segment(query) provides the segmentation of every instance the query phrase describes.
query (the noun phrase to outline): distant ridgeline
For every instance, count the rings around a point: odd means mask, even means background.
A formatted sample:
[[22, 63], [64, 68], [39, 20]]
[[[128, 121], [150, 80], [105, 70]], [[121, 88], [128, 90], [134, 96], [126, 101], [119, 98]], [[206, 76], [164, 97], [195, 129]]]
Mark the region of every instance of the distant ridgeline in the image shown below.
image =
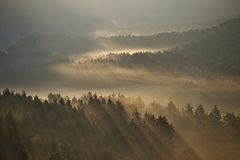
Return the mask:
[[178, 72], [193, 75], [210, 75], [215, 74], [235, 76], [240, 76], [240, 37], [240, 17], [226, 21], [218, 26], [203, 30], [196, 30], [180, 33], [173, 32], [171, 33], [164, 33], [153, 36], [123, 36], [107, 38], [106, 39], [115, 43], [125, 44], [130, 46], [139, 45], [141, 44], [146, 47], [151, 45], [158, 46], [170, 44], [176, 47], [170, 50], [155, 52], [140, 52], [132, 54], [127, 53], [117, 54], [108, 54], [95, 59], [91, 57], [83, 63], [93, 63], [102, 65], [111, 64], [118, 65], [118, 66], [130, 68], [141, 68], [149, 70], [151, 72], [155, 71], [163, 73], [165, 71], [170, 72]]
[[[177, 108], [173, 102], [169, 102], [168, 106], [164, 107], [156, 103], [149, 104], [147, 108], [143, 110], [138, 106], [141, 99], [137, 98], [136, 99], [119, 95], [99, 96], [90, 92], [84, 95], [80, 98], [64, 98], [59, 94], [54, 94], [50, 93], [47, 100], [41, 100], [37, 96], [33, 97], [28, 95], [23, 91], [21, 94], [5, 89], [0, 95], [0, 160], [80, 160], [154, 160], [198, 160], [202, 159], [221, 160], [232, 160], [240, 156], [239, 148], [240, 146], [240, 117], [232, 113], [227, 113], [222, 116], [216, 105], [209, 113], [205, 113], [204, 107], [200, 104], [195, 110], [189, 105], [181, 111]], [[128, 113], [131, 111], [130, 106], [132, 107], [132, 113]], [[168, 122], [167, 117], [173, 125]], [[144, 113], [141, 114], [138, 109]]]
[[[103, 37], [96, 38], [71, 35], [34, 35], [23, 38], [14, 44], [10, 46], [6, 52], [0, 52], [0, 73], [8, 83], [10, 79], [22, 79], [26, 80], [26, 77], [40, 77], [38, 79], [49, 76], [52, 80], [57, 75], [50, 76], [57, 73], [49, 73], [50, 68], [57, 64], [66, 63], [71, 63], [75, 60], [69, 60], [72, 55], [78, 56], [83, 55], [87, 52], [92, 52], [101, 50], [104, 51], [106, 46], [112, 46], [118, 49], [150, 48], [167, 48], [170, 46], [171, 50], [155, 52], [141, 52], [133, 54], [126, 53], [118, 54], [110, 54], [97, 57], [90, 57], [84, 62], [79, 62], [78, 68], [83, 68], [86, 64], [91, 65], [92, 63], [95, 68], [103, 68], [107, 69], [107, 64], [133, 69], [135, 68], [148, 70], [154, 74], [175, 73], [185, 74], [197, 76], [210, 75], [215, 75], [240, 76], [240, 53], [240, 18], [235, 18], [227, 21], [216, 27], [198, 30], [192, 30], [181, 33], [174, 32], [168, 33], [161, 33], [156, 35], [136, 36], [122, 36], [105, 38]], [[96, 64], [101, 66], [96, 66]]]

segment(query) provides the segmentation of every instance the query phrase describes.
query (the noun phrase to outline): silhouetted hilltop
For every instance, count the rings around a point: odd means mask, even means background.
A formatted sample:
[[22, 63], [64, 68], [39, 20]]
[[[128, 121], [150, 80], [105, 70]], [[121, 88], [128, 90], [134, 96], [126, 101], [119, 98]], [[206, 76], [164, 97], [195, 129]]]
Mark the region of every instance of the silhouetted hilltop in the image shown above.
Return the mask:
[[19, 53], [17, 54], [25, 53], [29, 53], [27, 54], [42, 52], [49, 52], [52, 54], [72, 54], [83, 53], [92, 50], [94, 50], [100, 47], [96, 39], [91, 37], [85, 36], [72, 35], [62, 34], [48, 34], [50, 35], [44, 34], [41, 34], [37, 35], [33, 35], [27, 36], [21, 39], [14, 44], [9, 47], [8, 49], [8, 53], [13, 54]]
[[163, 53], [137, 53], [132, 55], [124, 54], [117, 55], [111, 54], [101, 57], [100, 55], [101, 60], [105, 58], [104, 63], [107, 63], [106, 59], [111, 59], [118, 62], [122, 66], [130, 65], [131, 66], [155, 69], [164, 68], [162, 69], [172, 70], [177, 69], [181, 71], [193, 73], [212, 72], [216, 73], [220, 72], [224, 74], [237, 75], [239, 72], [239, 52], [240, 48], [238, 44], [240, 40], [239, 31], [240, 26], [239, 24], [240, 18], [234, 18], [236, 19], [231, 19], [219, 25], [219, 26], [206, 29], [192, 30], [180, 33], [176, 32], [166, 33], [160, 33], [156, 35], [136, 36], [123, 36], [104, 38], [105, 37], [94, 38], [82, 36], [58, 34], [54, 35], [34, 35], [23, 38], [10, 47], [6, 53], [7, 54], [1, 54], [1, 63], [3, 66], [6, 61], [14, 67], [14, 65], [18, 67], [22, 65], [28, 65], [51, 63], [68, 59], [70, 55], [82, 55], [87, 52], [104, 49], [104, 45], [113, 48], [168, 48], [169, 50]]
[[122, 35], [111, 37], [101, 37], [101, 39], [105, 42], [117, 46], [115, 47], [138, 48], [169, 48], [174, 47], [174, 46], [188, 43], [192, 41], [197, 41], [208, 36], [213, 31], [210, 29], [194, 29], [196, 30], [191, 30], [180, 33], [181, 32], [165, 32], [154, 35], [142, 35], [138, 36], [130, 35], [122, 36]]
[[239, 62], [240, 58], [240, 22], [239, 24], [240, 18], [235, 18], [237, 19], [232, 19], [216, 27], [209, 29], [205, 35], [197, 40], [186, 43], [182, 45], [177, 45], [177, 47], [169, 51], [149, 52], [140, 52], [133, 54], [126, 53], [118, 54], [109, 54], [95, 59], [90, 58], [90, 61], [104, 64], [105, 63], [111, 63], [119, 65], [125, 67], [145, 68], [151, 71], [156, 70], [160, 71], [162, 70], [166, 70], [169, 72], [183, 72], [191, 74], [218, 74], [239, 76], [240, 70], [240, 66]]
[[95, 50], [100, 48], [100, 44], [95, 38], [84, 36], [71, 35], [63, 34], [56, 34], [48, 35], [40, 34], [38, 35], [33, 35], [27, 36], [21, 39], [14, 44], [9, 47], [5, 54], [0, 54], [0, 66], [3, 68], [19, 69], [20, 68], [31, 68], [34, 66], [40, 66], [55, 62], [61, 60], [66, 59], [72, 55], [76, 55], [80, 56], [86, 52]]

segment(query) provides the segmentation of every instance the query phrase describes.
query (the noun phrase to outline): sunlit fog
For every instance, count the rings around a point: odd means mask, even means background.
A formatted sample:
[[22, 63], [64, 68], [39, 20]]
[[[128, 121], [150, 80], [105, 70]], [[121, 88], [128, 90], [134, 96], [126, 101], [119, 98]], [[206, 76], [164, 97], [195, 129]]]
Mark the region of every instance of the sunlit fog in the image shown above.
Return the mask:
[[0, 160], [239, 160], [240, 154], [240, 19], [240, 0], [145, 0], [35, 0], [0, 0], [0, 7]]

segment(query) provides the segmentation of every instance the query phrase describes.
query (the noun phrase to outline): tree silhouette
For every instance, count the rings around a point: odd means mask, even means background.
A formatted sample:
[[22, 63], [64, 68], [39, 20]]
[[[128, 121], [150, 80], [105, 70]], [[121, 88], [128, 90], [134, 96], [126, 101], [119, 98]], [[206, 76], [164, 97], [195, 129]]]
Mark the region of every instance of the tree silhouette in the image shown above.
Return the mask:
[[184, 111], [188, 116], [192, 116], [193, 114], [193, 108], [192, 105], [191, 107], [189, 103], [184, 110]]
[[237, 116], [233, 113], [228, 113], [228, 111], [224, 117], [223, 116], [223, 121], [229, 126], [233, 127], [237, 129], [240, 129], [240, 128], [237, 127], [240, 127], [239, 122], [238, 124], [239, 120], [238, 122], [238, 117], [235, 117]]
[[205, 110], [202, 105], [200, 105], [196, 108], [195, 115], [198, 120], [204, 120], [206, 115], [205, 114]]
[[9, 89], [7, 87], [3, 92], [3, 96], [7, 96], [7, 97], [11, 95], [11, 93]]
[[160, 116], [156, 119], [156, 123], [159, 128], [160, 128], [161, 132], [165, 134], [167, 137], [172, 138], [174, 134], [175, 131], [174, 130], [172, 126], [172, 125], [169, 124], [165, 116]]
[[216, 105], [214, 107], [209, 114], [209, 118], [212, 123], [216, 124], [220, 124], [221, 122], [221, 115], [220, 111]]

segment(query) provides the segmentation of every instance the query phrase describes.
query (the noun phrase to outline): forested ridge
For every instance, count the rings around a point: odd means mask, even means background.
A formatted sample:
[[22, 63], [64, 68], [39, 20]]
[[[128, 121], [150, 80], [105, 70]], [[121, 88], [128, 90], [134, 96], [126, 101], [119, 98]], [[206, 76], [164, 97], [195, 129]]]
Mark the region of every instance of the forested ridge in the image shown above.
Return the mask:
[[0, 135], [0, 160], [240, 160], [240, 4], [240, 0], [129, 0], [4, 0], [0, 0]]
[[[161, 33], [157, 35], [141, 36], [124, 36], [105, 38], [99, 38], [85, 37], [70, 35], [34, 35], [23, 38], [14, 44], [6, 51], [0, 52], [0, 72], [3, 78], [0, 81], [6, 85], [10, 82], [15, 83], [28, 82], [32, 83], [31, 79], [39, 83], [47, 83], [44, 81], [55, 81], [56, 76], [64, 82], [64, 76], [56, 68], [60, 65], [66, 65], [77, 72], [82, 69], [91, 73], [92, 70], [101, 73], [109, 71], [113, 67], [122, 69], [126, 69], [131, 71], [143, 69], [153, 76], [164, 75], [166, 76], [171, 75], [201, 77], [206, 77], [219, 75], [224, 76], [239, 77], [240, 69], [239, 60], [240, 24], [240, 17], [229, 20], [215, 27], [199, 30], [192, 30], [181, 33], [171, 32], [173, 33]], [[134, 53], [110, 53], [98, 56], [94, 55], [80, 58], [72, 58], [75, 56], [82, 56], [87, 52], [91, 52], [104, 50], [107, 45], [113, 48], [118, 48], [119, 44], [124, 49], [133, 48], [137, 47], [142, 48], [146, 47], [149, 48], [161, 48], [161, 45], [170, 45], [171, 47], [165, 50], [140, 52]], [[120, 43], [128, 44], [130, 46], [125, 46]], [[145, 43], [145, 47], [140, 45]], [[113, 73], [117, 72], [114, 69]], [[105, 43], [102, 47], [102, 43]], [[86, 74], [86, 77], [90, 74]]]
[[[91, 63], [104, 66], [107, 64], [115, 65], [126, 68], [138, 68], [145, 69], [151, 72], [165, 74], [166, 72], [170, 73], [187, 74], [187, 75], [202, 76], [220, 75], [235, 76], [239, 77], [240, 69], [239, 63], [240, 57], [240, 49], [239, 45], [240, 39], [240, 17], [231, 19], [223, 23], [216, 27], [212, 27], [211, 29], [190, 31], [183, 33], [170, 33], [165, 35], [169, 35], [169, 44], [180, 37], [179, 43], [175, 43], [174, 48], [164, 51], [157, 51], [153, 52], [149, 51], [145, 52], [139, 52], [131, 54], [127, 52], [118, 54], [111, 53], [106, 55], [95, 57], [90, 57], [84, 61], [78, 63], [91, 66]], [[140, 37], [129, 36], [123, 37], [113, 37], [109, 39], [123, 41], [131, 46], [132, 39], [143, 39]], [[159, 41], [156, 39], [161, 39], [161, 34], [159, 34], [155, 40], [145, 40], [149, 43]]]
[[209, 159], [213, 160], [236, 159], [240, 154], [238, 149], [240, 144], [240, 140], [237, 135], [240, 133], [240, 117], [232, 113], [228, 113], [222, 114], [216, 105], [210, 112], [206, 112], [203, 106], [199, 105], [195, 110], [190, 104], [180, 110], [172, 101], [165, 107], [155, 102], [145, 105], [140, 98], [132, 98], [114, 94], [107, 96], [99, 95], [90, 92], [79, 98], [64, 97], [59, 94], [50, 93], [47, 100], [41, 99], [37, 96], [32, 97], [24, 92], [19, 93], [6, 89], [0, 93], [0, 160], [25, 160], [29, 159], [38, 160], [73, 160], [77, 159], [90, 160], [116, 160], [120, 159], [133, 160], [160, 160], [192, 160]]

